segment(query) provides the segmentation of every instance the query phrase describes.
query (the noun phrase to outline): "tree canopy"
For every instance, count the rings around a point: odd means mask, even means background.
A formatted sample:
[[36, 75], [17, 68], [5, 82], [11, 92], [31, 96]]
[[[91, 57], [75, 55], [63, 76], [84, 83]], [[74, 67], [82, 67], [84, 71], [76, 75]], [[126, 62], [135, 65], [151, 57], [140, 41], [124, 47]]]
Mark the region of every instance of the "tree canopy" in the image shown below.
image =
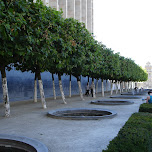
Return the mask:
[[0, 0], [0, 44], [0, 60], [1, 66], [7, 67], [11, 64], [17, 64], [20, 70], [24, 71], [28, 71], [35, 72], [38, 70], [39, 72], [48, 71], [52, 73], [59, 73], [62, 75], [63, 73], [75, 75], [76, 77], [80, 75], [113, 80], [124, 81], [147, 81], [147, 73], [139, 66], [132, 60], [119, 55], [119, 53], [115, 53], [112, 49], [107, 48], [106, 46], [94, 39], [91, 33], [86, 29], [84, 24], [72, 18], [64, 19], [62, 16], [62, 12], [56, 11], [56, 10], [46, 6], [39, 0], [35, 2], [31, 0], [27, 1], [25, 0], [21, 1], [13, 0], [8, 1]]

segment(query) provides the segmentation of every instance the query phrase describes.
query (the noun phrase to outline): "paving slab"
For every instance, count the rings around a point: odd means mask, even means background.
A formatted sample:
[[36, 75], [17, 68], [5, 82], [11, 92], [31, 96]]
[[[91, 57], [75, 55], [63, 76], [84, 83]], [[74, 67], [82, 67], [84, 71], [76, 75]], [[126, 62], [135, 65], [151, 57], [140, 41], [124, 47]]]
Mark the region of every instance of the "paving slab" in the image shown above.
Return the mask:
[[[71, 98], [66, 98], [68, 104], [63, 104], [62, 99], [58, 98], [57, 100], [50, 99], [46, 99], [47, 105], [47, 109], [42, 109], [42, 105], [40, 101], [33, 103], [33, 101], [23, 101], [11, 103], [11, 115], [8, 119], [4, 117], [4, 109], [1, 103], [0, 106], [0, 134], [8, 134], [12, 135], [23, 136], [37, 140], [45, 144], [48, 148], [49, 152], [102, 152], [102, 150], [106, 148], [110, 141], [117, 135], [119, 131], [125, 123], [133, 113], [138, 112], [140, 104], [143, 104], [142, 98], [145, 98], [144, 94], [141, 99], [127, 99], [132, 102], [133, 100], [134, 104], [126, 105], [100, 105], [90, 104], [91, 100], [95, 100], [104, 99], [101, 97], [101, 93], [98, 93], [96, 99], [90, 97], [84, 97], [85, 99], [83, 102], [78, 95]], [[51, 118], [47, 116], [47, 112], [51, 110], [61, 109], [62, 108], [99, 108], [112, 110], [117, 112], [117, 116], [109, 119], [91, 120], [69, 120], [57, 119]], [[105, 99], [109, 99], [110, 95], [106, 94]]]

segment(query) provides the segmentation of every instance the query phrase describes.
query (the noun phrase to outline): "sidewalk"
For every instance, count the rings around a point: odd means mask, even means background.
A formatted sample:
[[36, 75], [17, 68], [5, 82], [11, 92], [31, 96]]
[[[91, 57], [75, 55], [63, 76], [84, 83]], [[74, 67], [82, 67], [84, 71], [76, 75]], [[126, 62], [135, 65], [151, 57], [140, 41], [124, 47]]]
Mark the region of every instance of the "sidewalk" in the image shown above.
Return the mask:
[[[50, 99], [46, 99], [47, 103], [47, 109], [43, 109], [40, 100], [38, 103], [34, 103], [31, 101], [25, 101], [21, 102], [11, 103], [11, 118], [3, 118], [4, 112], [4, 108], [0, 104], [0, 134], [8, 134], [13, 135], [24, 136], [38, 140], [44, 144], [48, 147], [49, 152], [102, 152], [102, 150], [106, 148], [109, 143], [118, 133], [120, 129], [134, 112], [138, 112], [139, 106], [143, 103], [142, 99], [125, 99], [134, 102], [134, 104], [128, 105], [98, 105], [90, 104], [90, 101], [100, 99], [103, 99], [99, 93], [98, 94], [96, 99], [94, 99], [91, 97], [84, 97], [86, 101], [81, 101], [80, 97], [76, 96], [71, 98], [66, 98], [67, 104], [63, 104], [62, 99], [60, 98], [56, 100]], [[85, 108], [83, 107], [90, 108], [99, 108], [111, 110], [117, 112], [117, 115], [113, 118], [109, 119], [91, 120], [72, 120], [54, 119], [46, 116], [46, 113], [51, 110], [62, 108]], [[107, 96], [104, 98], [108, 98], [108, 94]]]

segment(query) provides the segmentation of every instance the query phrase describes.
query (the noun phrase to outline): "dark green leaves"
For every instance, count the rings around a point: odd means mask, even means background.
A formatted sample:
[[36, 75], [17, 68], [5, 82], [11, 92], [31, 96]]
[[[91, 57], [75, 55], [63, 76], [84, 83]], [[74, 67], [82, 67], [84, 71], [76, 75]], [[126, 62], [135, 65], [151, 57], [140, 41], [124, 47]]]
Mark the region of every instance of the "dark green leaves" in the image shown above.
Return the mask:
[[34, 72], [38, 69], [41, 71], [49, 71], [52, 73], [58, 73], [62, 75], [63, 73], [70, 74], [77, 76], [81, 75], [85, 76], [89, 76], [93, 78], [99, 78], [115, 80], [122, 81], [145, 81], [147, 78], [147, 73], [137, 65], [130, 59], [121, 56], [117, 53], [113, 53], [113, 50], [108, 48], [104, 45], [95, 40], [91, 33], [86, 29], [84, 24], [72, 18], [65, 19], [62, 17], [62, 13], [44, 5], [41, 0], [37, 0], [34, 4], [33, 0], [7, 0], [9, 1], [0, 0], [0, 66], [6, 66], [12, 63], [14, 63], [17, 68], [23, 71], [30, 71]]

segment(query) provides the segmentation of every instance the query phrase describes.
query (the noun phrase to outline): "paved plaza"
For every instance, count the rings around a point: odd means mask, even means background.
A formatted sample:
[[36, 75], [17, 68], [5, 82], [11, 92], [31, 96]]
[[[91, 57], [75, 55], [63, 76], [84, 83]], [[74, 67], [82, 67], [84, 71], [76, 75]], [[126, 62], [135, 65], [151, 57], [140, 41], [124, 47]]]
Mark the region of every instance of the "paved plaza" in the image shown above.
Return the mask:
[[[119, 131], [128, 119], [134, 112], [138, 112], [140, 104], [143, 103], [142, 99], [124, 99], [126, 100], [135, 102], [134, 104], [126, 105], [96, 105], [89, 103], [94, 100], [100, 99], [104, 99], [101, 97], [101, 93], [98, 93], [97, 98], [95, 99], [91, 97], [83, 97], [86, 99], [82, 102], [79, 96], [75, 96], [71, 98], [66, 98], [67, 104], [63, 104], [61, 97], [56, 100], [50, 99], [46, 99], [47, 103], [47, 109], [43, 109], [40, 100], [38, 103], [34, 103], [31, 101], [23, 101], [11, 103], [11, 117], [7, 118], [4, 117], [4, 109], [1, 103], [0, 106], [0, 134], [7, 134], [20, 136], [24, 136], [35, 139], [45, 144], [48, 148], [49, 152], [102, 152], [102, 150], [106, 148], [110, 141], [117, 135]], [[56, 119], [47, 117], [47, 112], [51, 110], [60, 109], [63, 108], [99, 108], [111, 110], [116, 112], [118, 114], [114, 117], [109, 119], [106, 118], [98, 120], [72, 120]], [[108, 93], [105, 98], [109, 98]]]

